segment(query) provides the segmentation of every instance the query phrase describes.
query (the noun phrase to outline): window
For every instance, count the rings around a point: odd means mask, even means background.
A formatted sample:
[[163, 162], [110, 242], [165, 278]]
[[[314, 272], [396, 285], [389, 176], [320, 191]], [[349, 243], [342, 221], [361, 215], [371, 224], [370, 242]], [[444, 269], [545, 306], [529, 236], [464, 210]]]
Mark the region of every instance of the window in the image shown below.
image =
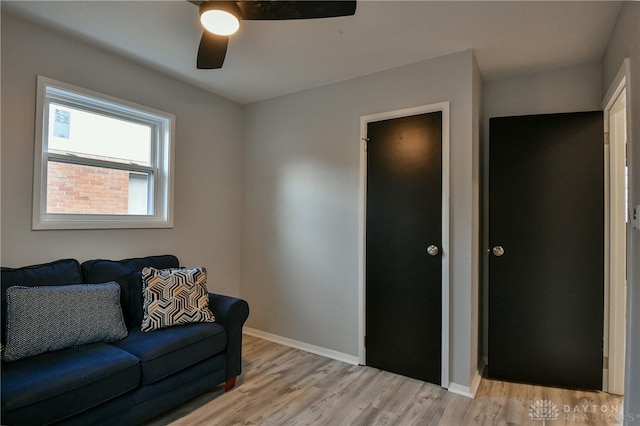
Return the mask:
[[173, 115], [39, 76], [38, 83], [34, 176], [33, 229], [161, 228], [173, 227], [172, 188], [173, 131], [175, 119]]

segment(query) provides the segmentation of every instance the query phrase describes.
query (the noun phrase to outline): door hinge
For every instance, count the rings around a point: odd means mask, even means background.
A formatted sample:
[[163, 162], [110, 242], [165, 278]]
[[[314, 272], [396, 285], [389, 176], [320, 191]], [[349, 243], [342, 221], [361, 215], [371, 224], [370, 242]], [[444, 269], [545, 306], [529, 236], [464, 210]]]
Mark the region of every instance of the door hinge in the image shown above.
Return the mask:
[[604, 135], [604, 144], [605, 146], [610, 144], [610, 134], [607, 132], [605, 132]]
[[625, 166], [629, 167], [627, 166], [629, 165], [628, 158], [628, 144], [626, 140], [625, 142]]

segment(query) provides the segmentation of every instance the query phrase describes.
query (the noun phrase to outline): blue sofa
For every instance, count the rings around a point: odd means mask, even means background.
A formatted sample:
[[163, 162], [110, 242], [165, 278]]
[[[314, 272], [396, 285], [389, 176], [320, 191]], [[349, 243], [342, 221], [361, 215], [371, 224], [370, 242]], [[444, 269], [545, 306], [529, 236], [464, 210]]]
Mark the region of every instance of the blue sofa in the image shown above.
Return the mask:
[[242, 327], [249, 314], [248, 304], [242, 299], [209, 293], [209, 307], [216, 321], [179, 325], [147, 332], [140, 331], [143, 312], [142, 281], [141, 272], [144, 267], [163, 269], [180, 267], [178, 259], [170, 254], [116, 261], [95, 259], [80, 263], [73, 259], [62, 259], [50, 263], [17, 268], [1, 268], [2, 305], [2, 345], [6, 344], [7, 288], [14, 286], [52, 286], [118, 282], [122, 316], [128, 332], [124, 339], [109, 343], [99, 342], [66, 348], [11, 361], [1, 361], [1, 425], [79, 424], [132, 425], [142, 423], [224, 383], [225, 390], [231, 389], [241, 371]]

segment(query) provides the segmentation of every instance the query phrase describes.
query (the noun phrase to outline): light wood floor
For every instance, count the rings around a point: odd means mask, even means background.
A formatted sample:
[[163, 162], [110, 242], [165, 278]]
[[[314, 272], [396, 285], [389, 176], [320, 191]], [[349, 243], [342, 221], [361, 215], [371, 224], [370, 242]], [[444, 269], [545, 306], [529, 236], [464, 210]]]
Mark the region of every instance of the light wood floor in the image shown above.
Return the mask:
[[[178, 426], [207, 425], [448, 425], [454, 426], [475, 425], [523, 425], [546, 426], [577, 425], [622, 425], [622, 398], [602, 392], [587, 392], [518, 384], [483, 379], [474, 400], [453, 394], [438, 386], [368, 367], [354, 366], [245, 335], [243, 347], [243, 374], [239, 377], [235, 388], [225, 394], [221, 388], [202, 396], [151, 422], [147, 426], [172, 425]], [[551, 401], [557, 409], [557, 419], [545, 421], [530, 419], [529, 412], [532, 405], [541, 400]]]

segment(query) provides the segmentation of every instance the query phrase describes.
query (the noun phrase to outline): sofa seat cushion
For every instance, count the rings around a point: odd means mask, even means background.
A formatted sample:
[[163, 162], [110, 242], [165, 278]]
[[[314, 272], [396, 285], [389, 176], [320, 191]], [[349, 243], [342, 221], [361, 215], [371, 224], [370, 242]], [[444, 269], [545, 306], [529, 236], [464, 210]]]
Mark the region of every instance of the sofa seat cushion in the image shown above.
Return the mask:
[[97, 343], [88, 345], [51, 352], [9, 363], [2, 363], [2, 380], [1, 399], [3, 420], [10, 424], [9, 420], [15, 415], [19, 418], [33, 419], [33, 423], [40, 424], [58, 420], [81, 412], [136, 388], [140, 382], [139, 360], [133, 355], [121, 349], [105, 343]]
[[216, 323], [193, 323], [195, 324], [181, 325], [147, 332], [143, 332], [139, 329], [131, 329], [127, 338], [112, 344], [134, 355], [140, 359], [142, 372], [142, 384], [146, 385], [153, 383], [225, 350], [227, 342], [226, 332], [222, 326]]

